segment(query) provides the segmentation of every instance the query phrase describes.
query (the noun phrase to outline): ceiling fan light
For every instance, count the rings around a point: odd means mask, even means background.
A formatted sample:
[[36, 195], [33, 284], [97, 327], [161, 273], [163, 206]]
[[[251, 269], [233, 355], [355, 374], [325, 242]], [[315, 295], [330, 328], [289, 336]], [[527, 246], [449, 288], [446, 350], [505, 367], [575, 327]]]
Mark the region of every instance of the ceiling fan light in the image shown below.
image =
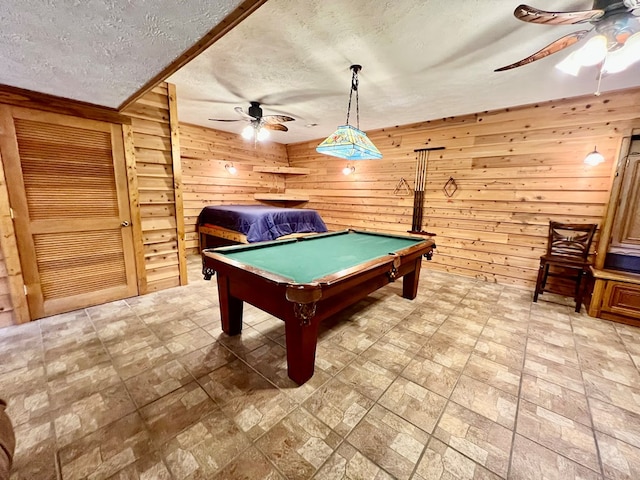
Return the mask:
[[263, 141], [269, 138], [269, 132], [267, 129], [263, 128], [259, 128], [256, 133], [256, 137], [258, 141]]
[[576, 52], [576, 60], [583, 66], [591, 66], [596, 65], [604, 60], [607, 54], [607, 38], [603, 35], [596, 35], [587, 41], [583, 47]]
[[244, 139], [249, 140], [253, 139], [254, 135], [254, 128], [252, 125], [248, 125], [242, 130], [241, 134]]
[[576, 60], [575, 52], [566, 57], [566, 58], [556, 65], [556, 68], [567, 74], [574, 76], [578, 75], [581, 68], [581, 64]]

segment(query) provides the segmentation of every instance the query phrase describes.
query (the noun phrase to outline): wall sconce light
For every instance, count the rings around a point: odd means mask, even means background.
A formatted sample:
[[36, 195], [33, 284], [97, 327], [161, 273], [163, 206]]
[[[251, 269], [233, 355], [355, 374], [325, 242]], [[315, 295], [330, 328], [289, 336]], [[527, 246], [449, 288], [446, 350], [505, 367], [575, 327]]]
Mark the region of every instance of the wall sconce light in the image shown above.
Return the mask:
[[349, 164], [348, 164], [343, 168], [342, 173], [345, 175], [349, 175], [355, 172], [355, 167]]
[[587, 155], [584, 159], [584, 163], [587, 165], [592, 166], [600, 165], [599, 164], [604, 162], [605, 160], [603, 155], [597, 151], [597, 149], [594, 145], [594, 150]]
[[227, 172], [232, 175], [236, 175], [237, 174], [237, 170], [231, 161], [231, 163], [229, 164], [225, 164], [225, 167], [224, 167]]
[[[352, 74], [352, 78], [346, 122], [346, 125], [339, 126], [336, 131], [324, 140], [321, 144], [316, 147], [316, 151], [320, 153], [350, 160], [382, 159], [382, 155], [365, 133], [359, 129], [359, 108], [358, 85], [358, 73], [363, 67], [359, 65], [351, 65]], [[353, 92], [356, 92], [356, 100], [357, 128], [349, 124], [349, 119], [352, 101]]]

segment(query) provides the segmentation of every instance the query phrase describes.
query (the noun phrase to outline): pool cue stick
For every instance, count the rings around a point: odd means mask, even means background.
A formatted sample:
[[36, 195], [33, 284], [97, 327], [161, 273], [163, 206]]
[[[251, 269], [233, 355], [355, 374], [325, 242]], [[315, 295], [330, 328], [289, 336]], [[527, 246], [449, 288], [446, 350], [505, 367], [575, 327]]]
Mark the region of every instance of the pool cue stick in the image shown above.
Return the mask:
[[422, 228], [424, 209], [425, 190], [427, 178], [428, 160], [430, 151], [437, 150], [442, 150], [446, 147], [433, 147], [429, 148], [419, 149], [414, 150], [418, 155], [418, 160], [416, 170], [416, 179], [414, 199], [414, 210], [413, 223], [411, 232], [418, 233], [423, 233]]

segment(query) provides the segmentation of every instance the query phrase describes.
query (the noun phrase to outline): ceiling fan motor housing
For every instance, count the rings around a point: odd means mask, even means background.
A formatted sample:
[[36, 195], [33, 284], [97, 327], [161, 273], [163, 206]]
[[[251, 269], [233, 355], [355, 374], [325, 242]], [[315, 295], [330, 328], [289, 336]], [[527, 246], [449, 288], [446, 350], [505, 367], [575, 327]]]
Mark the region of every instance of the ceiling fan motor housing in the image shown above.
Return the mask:
[[252, 101], [248, 110], [248, 114], [253, 117], [257, 119], [259, 119], [262, 117], [263, 113], [261, 108], [259, 102], [256, 102]]

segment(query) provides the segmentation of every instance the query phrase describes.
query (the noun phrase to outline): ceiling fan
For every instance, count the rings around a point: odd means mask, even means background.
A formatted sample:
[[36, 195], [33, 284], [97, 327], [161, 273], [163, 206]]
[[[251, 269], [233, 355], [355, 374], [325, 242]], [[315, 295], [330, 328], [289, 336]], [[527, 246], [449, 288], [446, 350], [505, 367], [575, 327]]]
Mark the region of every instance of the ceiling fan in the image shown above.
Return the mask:
[[212, 121], [230, 122], [241, 121], [245, 121], [250, 123], [243, 132], [243, 136], [250, 139], [255, 135], [257, 139], [261, 139], [260, 134], [266, 130], [288, 131], [288, 128], [281, 123], [296, 120], [290, 116], [282, 115], [263, 115], [263, 111], [259, 102], [252, 101], [246, 113], [241, 107], [235, 107], [234, 109], [241, 118], [237, 119], [208, 119]]
[[[553, 25], [563, 25], [591, 23], [594, 27], [577, 31], [561, 37], [537, 52], [523, 59], [495, 70], [496, 72], [508, 70], [528, 64], [558, 52], [575, 44], [581, 40], [595, 28], [597, 35], [590, 39], [581, 50], [571, 55], [581, 53], [574, 63], [578, 66], [596, 65], [607, 58], [603, 70], [609, 73], [614, 73], [622, 70], [640, 58], [640, 35], [634, 35], [640, 33], [640, 0], [594, 0], [592, 10], [561, 12], [545, 11], [523, 4], [515, 9], [514, 16], [523, 22]], [[628, 42], [633, 35], [633, 40]]]

